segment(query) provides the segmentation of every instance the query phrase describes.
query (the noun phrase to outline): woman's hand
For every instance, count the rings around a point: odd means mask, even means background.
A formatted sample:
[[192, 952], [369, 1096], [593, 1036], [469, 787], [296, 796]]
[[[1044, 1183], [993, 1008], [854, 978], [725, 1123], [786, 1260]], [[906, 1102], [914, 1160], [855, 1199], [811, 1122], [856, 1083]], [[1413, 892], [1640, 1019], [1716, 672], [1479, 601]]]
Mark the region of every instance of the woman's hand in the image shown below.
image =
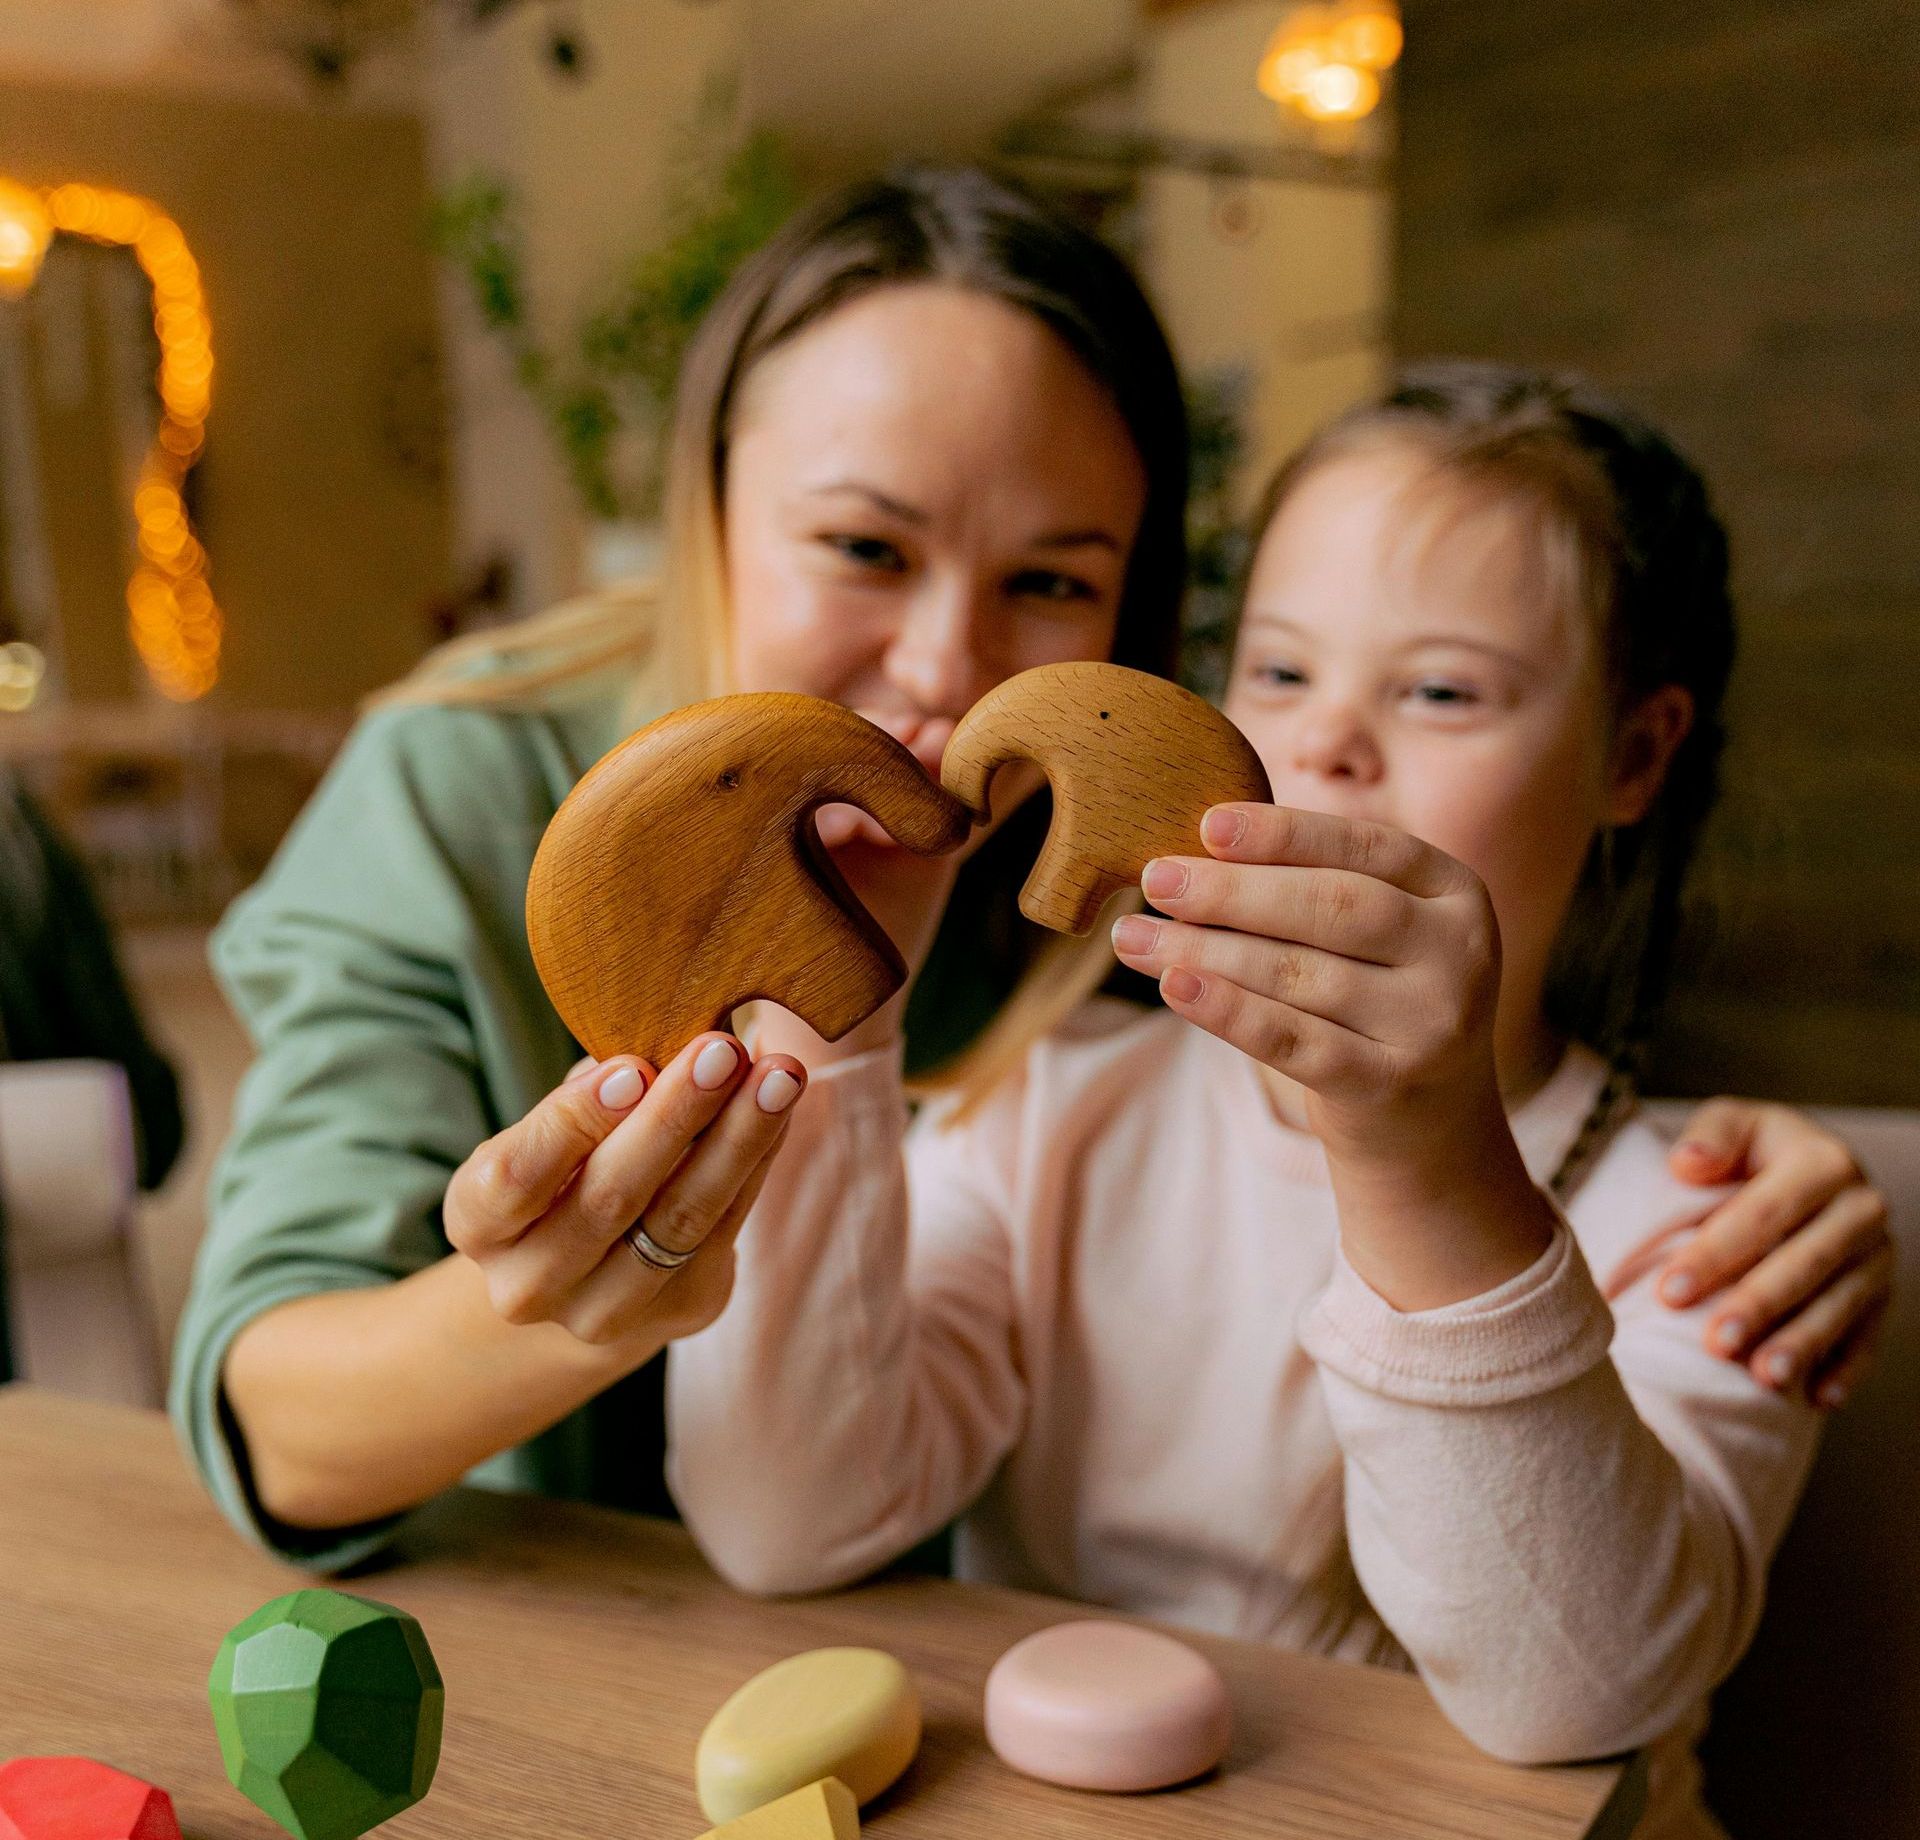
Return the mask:
[[1744, 1184], [1705, 1215], [1696, 1233], [1666, 1261], [1656, 1288], [1662, 1301], [1677, 1309], [1725, 1291], [1703, 1326], [1708, 1348], [1726, 1359], [1743, 1361], [1761, 1383], [1777, 1390], [1803, 1387], [1813, 1402], [1830, 1408], [1843, 1404], [1870, 1366], [1892, 1293], [1895, 1258], [1886, 1204], [1844, 1142], [1801, 1113], [1781, 1105], [1722, 1097], [1697, 1109], [1669, 1157], [1678, 1178], [1698, 1185]]
[[1397, 1309], [1426, 1309], [1482, 1293], [1525, 1269], [1548, 1245], [1553, 1216], [1528, 1179], [1501, 1107], [1492, 1030], [1501, 973], [1497, 923], [1483, 883], [1465, 866], [1403, 831], [1270, 805], [1234, 804], [1211, 809], [1201, 827], [1210, 856], [1167, 858], [1148, 865], [1141, 885], [1167, 919], [1131, 915], [1115, 925], [1115, 949], [1127, 964], [1157, 976], [1170, 1007], [1306, 1089], [1309, 1125], [1326, 1148], [1341, 1209], [1343, 1243], [1358, 1273]]
[[[635, 1336], [651, 1345], [702, 1329], [717, 1316], [731, 1291], [734, 1239], [757, 1194], [805, 1082], [805, 1069], [789, 1056], [764, 1056], [756, 1065], [730, 1036], [711, 1032], [690, 1042], [658, 1077], [630, 1056], [583, 1064], [521, 1120], [479, 1146], [452, 1176], [443, 1214], [449, 1241], [482, 1271], [493, 1309], [509, 1324], [560, 1323], [582, 1342], [605, 1347]], [[684, 1267], [667, 1273], [642, 1260], [623, 1236], [638, 1223], [665, 1251], [695, 1253]]]

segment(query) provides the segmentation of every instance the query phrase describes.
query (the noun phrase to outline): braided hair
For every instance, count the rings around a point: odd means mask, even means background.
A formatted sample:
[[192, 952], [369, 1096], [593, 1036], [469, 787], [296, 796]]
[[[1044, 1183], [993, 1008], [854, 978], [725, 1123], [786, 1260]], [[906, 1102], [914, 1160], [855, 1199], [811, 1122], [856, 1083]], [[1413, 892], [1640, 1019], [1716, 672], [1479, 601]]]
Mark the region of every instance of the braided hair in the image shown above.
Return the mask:
[[1290, 493], [1317, 465], [1380, 439], [1409, 439], [1431, 455], [1439, 472], [1519, 498], [1538, 510], [1541, 533], [1601, 639], [1611, 709], [1616, 719], [1663, 685], [1678, 685], [1691, 693], [1695, 716], [1644, 819], [1597, 835], [1584, 864], [1549, 967], [1543, 999], [1554, 1029], [1589, 1045], [1610, 1063], [1610, 1075], [1550, 1186], [1558, 1197], [1571, 1193], [1627, 1108], [1673, 965], [1685, 882], [1703, 826], [1717, 797], [1724, 740], [1722, 706], [1736, 651], [1728, 540], [1700, 473], [1658, 429], [1581, 378], [1492, 362], [1451, 360], [1409, 366], [1381, 393], [1335, 420], [1284, 466], [1267, 493], [1257, 528], [1265, 529]]

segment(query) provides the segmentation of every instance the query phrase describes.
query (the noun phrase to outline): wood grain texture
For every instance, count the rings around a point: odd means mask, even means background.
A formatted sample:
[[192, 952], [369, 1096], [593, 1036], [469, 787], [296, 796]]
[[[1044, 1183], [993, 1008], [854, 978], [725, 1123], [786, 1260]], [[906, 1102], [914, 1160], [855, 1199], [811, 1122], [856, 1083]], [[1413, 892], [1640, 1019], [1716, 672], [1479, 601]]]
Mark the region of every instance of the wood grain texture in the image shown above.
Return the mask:
[[527, 928], [535, 965], [554, 1006], [582, 1046], [599, 1058], [631, 1052], [661, 1067], [695, 1034], [725, 1025], [735, 1008], [760, 997], [781, 1003], [830, 1041], [847, 1032], [901, 987], [906, 969], [895, 944], [853, 895], [817, 838], [812, 813], [829, 802], [858, 805], [907, 848], [930, 855], [956, 847], [971, 828], [966, 810], [932, 781], [904, 745], [838, 703], [770, 691], [713, 699], [670, 713], [628, 738], [588, 771], [555, 815], [535, 857], [527, 893]]
[[[521, 1497], [465, 1490], [422, 1512], [402, 1534], [395, 1566], [348, 1586], [411, 1611], [426, 1629], [446, 1684], [445, 1744], [432, 1793], [379, 1831], [392, 1840], [606, 1840], [611, 1834], [694, 1840], [707, 1826], [694, 1799], [693, 1756], [702, 1725], [742, 1681], [786, 1654], [844, 1642], [887, 1649], [911, 1668], [926, 1706], [927, 1738], [906, 1777], [865, 1812], [871, 1834], [978, 1840], [1624, 1840], [1636, 1812], [1637, 1776], [1612, 1764], [1534, 1771], [1494, 1762], [1458, 1735], [1414, 1677], [1181, 1633], [1219, 1666], [1235, 1702], [1235, 1738], [1223, 1771], [1187, 1789], [1141, 1798], [1088, 1797], [1017, 1776], [990, 1755], [981, 1728], [982, 1687], [991, 1662], [1016, 1640], [1084, 1609], [1024, 1593], [904, 1576], [820, 1599], [766, 1603], [734, 1595], [707, 1570], [680, 1529], [638, 1517]], [[163, 1416], [10, 1389], [0, 1400], [0, 1754], [87, 1752], [168, 1789], [193, 1840], [280, 1840], [278, 1829], [226, 1784], [204, 1696], [209, 1665], [225, 1631], [263, 1601], [299, 1585], [299, 1574], [240, 1544], [190, 1477]]]
[[1268, 778], [1254, 749], [1227, 719], [1202, 698], [1167, 680], [1107, 663], [1076, 662], [1042, 667], [1014, 676], [979, 701], [957, 727], [943, 758], [942, 784], [976, 813], [984, 814], [994, 772], [1014, 759], [1031, 759], [1044, 770], [1055, 798], [1053, 821], [1040, 857], [1021, 892], [1020, 907], [1029, 919], [1060, 932], [1086, 934], [1109, 896], [1136, 882], [1146, 863], [1158, 854], [1202, 854], [1198, 823], [1211, 804], [1271, 800]]

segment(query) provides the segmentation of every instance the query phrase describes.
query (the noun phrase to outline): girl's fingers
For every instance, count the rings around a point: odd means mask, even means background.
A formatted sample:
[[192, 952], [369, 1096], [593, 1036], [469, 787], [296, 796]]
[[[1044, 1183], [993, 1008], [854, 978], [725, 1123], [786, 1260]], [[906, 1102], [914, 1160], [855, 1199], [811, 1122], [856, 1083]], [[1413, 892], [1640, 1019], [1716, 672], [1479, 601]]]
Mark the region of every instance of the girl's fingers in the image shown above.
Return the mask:
[[1179, 920], [1270, 938], [1285, 939], [1375, 964], [1395, 965], [1407, 962], [1420, 944], [1421, 904], [1417, 898], [1386, 882], [1350, 871], [1217, 862], [1207, 858], [1167, 857], [1150, 862], [1142, 876], [1142, 890], [1157, 909]]
[[1417, 896], [1435, 896], [1456, 891], [1471, 882], [1470, 872], [1444, 853], [1393, 827], [1270, 804], [1236, 803], [1212, 807], [1202, 819], [1202, 839], [1212, 856], [1223, 861], [1342, 870], [1389, 883]]
[[1181, 965], [1165, 971], [1158, 982], [1168, 1007], [1259, 1061], [1293, 1077], [1312, 1090], [1324, 1092], [1357, 1077], [1377, 1076], [1386, 1051], [1377, 1043], [1325, 1019], [1249, 991], [1218, 974], [1199, 973]]
[[1840, 1197], [1850, 1194], [1863, 1197], [1885, 1222], [1884, 1200], [1863, 1184], [1849, 1159], [1843, 1172], [1830, 1156], [1814, 1155], [1771, 1161], [1708, 1216], [1698, 1236], [1676, 1255], [1659, 1281], [1659, 1295], [1669, 1306], [1683, 1308], [1715, 1292], [1755, 1266], [1769, 1252]]
[[1130, 967], [1156, 977], [1177, 965], [1199, 973], [1216, 973], [1236, 985], [1368, 1036], [1393, 1019], [1396, 999], [1404, 1003], [1404, 989], [1384, 968], [1314, 948], [1230, 930], [1192, 926], [1142, 915], [1128, 915], [1113, 926], [1114, 952]]
[[1883, 1304], [1869, 1313], [1842, 1341], [1837, 1350], [1812, 1375], [1809, 1390], [1813, 1403], [1825, 1410], [1836, 1410], [1846, 1404], [1873, 1365], [1887, 1316], [1887, 1306]]
[[613, 1132], [646, 1092], [652, 1070], [633, 1057], [612, 1057], [596, 1077], [570, 1077], [517, 1122], [480, 1145], [453, 1174], [446, 1193], [443, 1216], [450, 1241], [461, 1251], [479, 1255], [511, 1244], [543, 1215], [577, 1174], [583, 1162]]
[[[782, 1134], [777, 1134], [708, 1232], [695, 1257], [680, 1271], [663, 1272], [634, 1257], [627, 1245], [617, 1242], [567, 1300], [558, 1320], [580, 1340], [603, 1345], [633, 1333], [651, 1318], [673, 1334], [689, 1333], [711, 1321], [724, 1304], [732, 1282], [733, 1245], [762, 1187]], [[670, 1284], [674, 1288], [670, 1307], [657, 1301]]]
[[687, 1044], [653, 1085], [646, 1098], [585, 1160], [575, 1181], [528, 1231], [488, 1262], [489, 1287], [497, 1310], [510, 1322], [544, 1320], [648, 1206], [698, 1134], [718, 1115], [748, 1064], [743, 1046], [725, 1034], [708, 1033]]
[[1710, 1346], [1725, 1356], [1743, 1356], [1754, 1342], [1833, 1285], [1835, 1278], [1890, 1245], [1883, 1205], [1875, 1191], [1858, 1188], [1846, 1191], [1764, 1257], [1759, 1258], [1708, 1317], [1703, 1327]]
[[1885, 1309], [1891, 1293], [1893, 1254], [1891, 1246], [1848, 1271], [1756, 1349], [1746, 1364], [1759, 1382], [1780, 1392], [1798, 1388], [1853, 1331], [1869, 1327]]

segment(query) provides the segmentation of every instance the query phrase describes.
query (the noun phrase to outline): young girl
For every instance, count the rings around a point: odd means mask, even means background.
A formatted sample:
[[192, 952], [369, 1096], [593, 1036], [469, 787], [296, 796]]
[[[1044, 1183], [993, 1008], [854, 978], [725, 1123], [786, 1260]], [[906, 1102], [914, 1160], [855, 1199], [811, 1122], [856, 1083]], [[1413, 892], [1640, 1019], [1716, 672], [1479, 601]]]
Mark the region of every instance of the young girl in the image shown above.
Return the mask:
[[[757, 1591], [825, 1588], [883, 1564], [959, 1513], [962, 1572], [1342, 1658], [1415, 1666], [1465, 1733], [1506, 1758], [1568, 1761], [1660, 1742], [1645, 1836], [1710, 1834], [1688, 1757], [1706, 1698], [1752, 1634], [1766, 1569], [1814, 1452], [1814, 1414], [1705, 1352], [1698, 1319], [1660, 1307], [1649, 1272], [1607, 1303], [1601, 1287], [1637, 1244], [1686, 1204], [1657, 1139], [1628, 1117], [1624, 1071], [1663, 972], [1682, 872], [1712, 795], [1733, 636], [1724, 537], [1696, 474], [1658, 435], [1581, 386], [1485, 365], [1425, 369], [1327, 431], [1278, 481], [1250, 579], [1226, 709], [1265, 759], [1276, 803], [1215, 807], [1201, 853], [1152, 863], [1142, 881], [1154, 910], [1113, 927], [1122, 960], [1158, 978], [1166, 1011], [1095, 1004], [1025, 1052], [1012, 1075], [918, 1121], [901, 1156], [897, 1054], [882, 1046], [836, 1060], [811, 1050], [812, 1087], [743, 1237], [730, 1310], [670, 1357], [670, 1479], [693, 1531], [724, 1574]], [[790, 1040], [776, 1016], [759, 1046]]]

